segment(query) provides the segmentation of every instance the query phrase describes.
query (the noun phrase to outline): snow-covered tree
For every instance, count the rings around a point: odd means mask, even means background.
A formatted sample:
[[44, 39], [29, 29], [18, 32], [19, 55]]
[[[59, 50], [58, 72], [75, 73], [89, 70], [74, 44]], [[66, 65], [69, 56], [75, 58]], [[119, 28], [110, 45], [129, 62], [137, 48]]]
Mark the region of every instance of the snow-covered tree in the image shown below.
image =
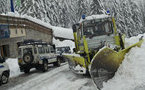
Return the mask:
[[[21, 0], [21, 5], [18, 7], [15, 3], [15, 10], [19, 12], [21, 15], [26, 14], [33, 17], [37, 18], [56, 26], [69, 27], [71, 27], [73, 24], [78, 22], [83, 14], [90, 15], [95, 14], [99, 14], [104, 13], [104, 10], [110, 10], [112, 16], [114, 16], [116, 20], [117, 28], [117, 29], [123, 33], [127, 34], [129, 36], [136, 35], [139, 33], [143, 33], [145, 30], [145, 0]], [[10, 0], [0, 0], [0, 4], [1, 8], [0, 9], [0, 13], [8, 13], [6, 12], [10, 11]], [[16, 3], [18, 1], [16, 0], [12, 0]]]
[[115, 17], [118, 30], [122, 32], [123, 33], [124, 33], [130, 37], [131, 36], [139, 34], [137, 33], [142, 33], [144, 32], [143, 25], [144, 25], [143, 18], [143, 14], [140, 7], [136, 1], [132, 0], [103, 0], [103, 4], [106, 10], [108, 9], [110, 10], [112, 15]]

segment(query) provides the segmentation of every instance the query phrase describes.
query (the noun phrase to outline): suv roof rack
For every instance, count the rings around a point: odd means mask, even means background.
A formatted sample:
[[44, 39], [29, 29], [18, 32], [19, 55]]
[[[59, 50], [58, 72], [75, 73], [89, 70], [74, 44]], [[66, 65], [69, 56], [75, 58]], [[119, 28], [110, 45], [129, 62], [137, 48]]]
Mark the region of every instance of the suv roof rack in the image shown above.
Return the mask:
[[22, 42], [17, 42], [18, 48], [19, 46], [30, 45], [48, 45], [48, 43], [41, 40], [35, 40], [31, 39], [29, 40], [25, 40]]

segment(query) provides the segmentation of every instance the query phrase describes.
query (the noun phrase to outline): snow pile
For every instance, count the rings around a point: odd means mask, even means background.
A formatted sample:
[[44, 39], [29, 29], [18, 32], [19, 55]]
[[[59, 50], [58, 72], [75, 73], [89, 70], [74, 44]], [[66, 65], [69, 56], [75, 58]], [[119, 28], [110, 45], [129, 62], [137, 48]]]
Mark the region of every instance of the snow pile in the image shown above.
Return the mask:
[[80, 66], [81, 65], [76, 65], [78, 66], [74, 67], [73, 66], [74, 70], [78, 71], [79, 74], [83, 74], [86, 73], [86, 69], [85, 68]]
[[142, 34], [137, 35], [139, 36], [134, 36], [130, 38], [125, 38], [126, 43], [125, 41], [125, 47], [129, 47], [129, 46], [134, 44], [137, 43], [142, 36], [145, 37], [145, 33], [144, 35]]
[[53, 26], [52, 28], [54, 36], [57, 37], [61, 37], [69, 39], [74, 39], [73, 34], [73, 30], [70, 28], [54, 27], [55, 26]]
[[[104, 88], [101, 90], [137, 90], [143, 86], [145, 85], [145, 58], [144, 60], [145, 56], [145, 42], [144, 42], [141, 47], [142, 48], [136, 47], [132, 48], [129, 53], [127, 53], [124, 60], [120, 66], [114, 77], [106, 83], [103, 84]], [[138, 41], [138, 38], [141, 36], [139, 35], [140, 36], [129, 38], [131, 39], [127, 39], [127, 44], [131, 44], [136, 41]]]
[[21, 73], [19, 68], [18, 61], [17, 59], [12, 59], [10, 58], [6, 60], [7, 65], [8, 64], [10, 71], [10, 77], [14, 77], [20, 75]]

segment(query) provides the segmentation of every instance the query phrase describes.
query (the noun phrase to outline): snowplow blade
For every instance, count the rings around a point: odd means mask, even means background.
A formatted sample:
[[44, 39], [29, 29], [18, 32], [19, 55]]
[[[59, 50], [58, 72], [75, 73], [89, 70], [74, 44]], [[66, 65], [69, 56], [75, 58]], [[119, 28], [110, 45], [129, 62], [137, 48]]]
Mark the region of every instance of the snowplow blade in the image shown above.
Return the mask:
[[86, 72], [86, 68], [85, 59], [83, 57], [74, 55], [64, 55], [68, 62], [70, 70], [77, 74], [85, 74]]
[[144, 40], [140, 40], [139, 42], [129, 47], [118, 52], [115, 51], [107, 47], [106, 47], [102, 49], [98, 52], [96, 54], [93, 58], [91, 62], [89, 71], [92, 79], [93, 79], [94, 82], [98, 89], [101, 89], [103, 86], [103, 82], [105, 82], [112, 78], [117, 70], [119, 66], [123, 60], [126, 53], [128, 53], [131, 48], [136, 46], [140, 47], [143, 41]]

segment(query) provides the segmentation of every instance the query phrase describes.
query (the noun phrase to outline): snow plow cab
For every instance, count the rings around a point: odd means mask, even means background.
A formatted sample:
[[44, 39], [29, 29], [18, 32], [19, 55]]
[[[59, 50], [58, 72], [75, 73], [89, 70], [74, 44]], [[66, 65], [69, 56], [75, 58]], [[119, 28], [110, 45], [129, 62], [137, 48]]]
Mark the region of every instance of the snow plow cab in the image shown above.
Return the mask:
[[141, 46], [141, 45], [143, 41], [141, 38], [137, 43], [134, 44], [129, 47], [125, 47], [125, 42], [124, 35], [121, 34], [117, 32], [115, 21], [116, 20], [112, 17], [107, 15], [93, 15], [95, 16], [91, 16], [84, 18], [83, 19], [80, 23], [75, 24], [72, 26], [74, 35], [75, 46], [74, 50], [75, 54], [73, 55], [66, 55], [64, 56], [68, 59], [69, 67], [70, 69], [75, 72], [81, 74], [87, 74], [89, 73], [94, 82], [97, 87], [97, 88], [101, 89], [103, 86], [103, 82], [108, 80], [113, 77], [119, 66], [124, 58], [125, 54], [133, 47], [137, 46]]

